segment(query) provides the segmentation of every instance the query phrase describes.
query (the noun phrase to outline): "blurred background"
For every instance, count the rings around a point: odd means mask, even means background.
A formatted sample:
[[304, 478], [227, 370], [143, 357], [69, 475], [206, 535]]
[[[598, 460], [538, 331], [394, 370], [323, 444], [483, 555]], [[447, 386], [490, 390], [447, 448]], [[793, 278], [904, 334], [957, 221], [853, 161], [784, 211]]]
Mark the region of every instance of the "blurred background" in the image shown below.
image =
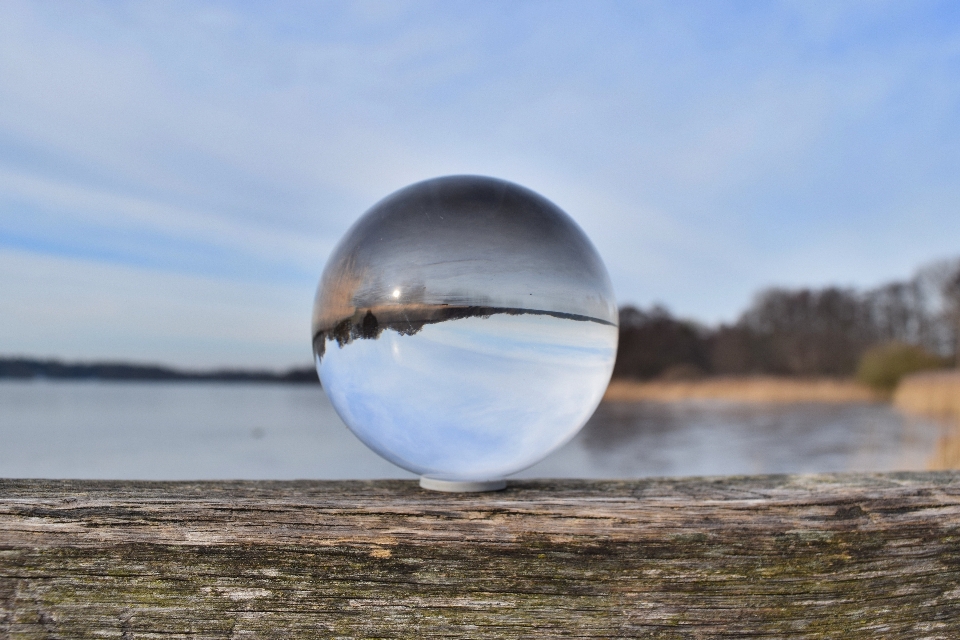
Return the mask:
[[607, 263], [621, 306], [620, 348], [613, 382], [595, 417], [573, 442], [522, 475], [590, 477], [945, 468], [960, 466], [960, 86], [960, 8], [950, 2], [589, 2], [33, 3], [8, 0], [0, 7], [0, 477], [321, 478], [406, 476], [355, 441], [328, 404], [311, 369], [309, 314], [317, 281], [329, 252], [353, 221], [380, 198], [414, 181], [446, 174], [488, 174], [522, 184], [554, 201], [580, 223]]

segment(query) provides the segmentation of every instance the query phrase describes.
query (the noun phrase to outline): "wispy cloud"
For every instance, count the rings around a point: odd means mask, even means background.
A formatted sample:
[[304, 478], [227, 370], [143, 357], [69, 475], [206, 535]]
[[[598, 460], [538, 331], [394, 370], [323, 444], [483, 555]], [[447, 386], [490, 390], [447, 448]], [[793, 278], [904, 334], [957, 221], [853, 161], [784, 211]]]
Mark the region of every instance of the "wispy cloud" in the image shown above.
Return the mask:
[[[326, 255], [351, 222], [377, 199], [412, 181], [449, 173], [482, 173], [510, 179], [540, 191], [580, 220], [608, 263], [620, 299], [645, 303], [659, 300], [705, 321], [731, 317], [757, 287], [777, 282], [868, 284], [903, 274], [920, 261], [960, 252], [960, 195], [954, 174], [960, 151], [960, 17], [950, 3], [564, 3], [336, 3], [265, 5], [230, 3], [129, 3], [41, 4], [10, 1], [0, 22], [0, 246], [20, 252], [101, 262], [105, 269], [148, 268], [175, 277], [294, 286], [308, 300]], [[0, 351], [27, 349], [11, 333]]]

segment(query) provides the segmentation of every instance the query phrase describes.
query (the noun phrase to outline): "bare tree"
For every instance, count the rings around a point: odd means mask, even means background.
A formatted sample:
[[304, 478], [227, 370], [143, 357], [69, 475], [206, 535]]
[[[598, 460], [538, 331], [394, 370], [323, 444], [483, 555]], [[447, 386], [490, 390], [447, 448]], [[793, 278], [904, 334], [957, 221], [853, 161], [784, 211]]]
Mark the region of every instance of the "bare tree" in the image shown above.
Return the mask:
[[656, 306], [646, 311], [631, 306], [620, 309], [620, 348], [615, 369], [616, 376], [646, 378], [657, 377], [678, 364], [717, 374], [852, 375], [865, 351], [874, 345], [891, 342], [917, 345], [944, 358], [952, 356], [960, 369], [960, 259], [935, 262], [920, 268], [910, 280], [893, 282], [862, 292], [847, 288], [795, 289], [774, 288], [762, 291], [734, 325], [707, 329], [693, 322], [674, 319], [665, 308]]
[[947, 303], [947, 317], [949, 318], [952, 331], [952, 343], [956, 368], [960, 368], [960, 264], [957, 264], [951, 277], [947, 278], [942, 289], [944, 297]]
[[655, 306], [647, 312], [629, 305], [620, 309], [620, 331], [618, 352], [613, 375], [620, 377], [647, 379], [659, 376], [671, 368], [684, 365], [694, 370], [704, 371], [709, 367], [705, 330], [691, 322], [675, 319], [663, 306]]
[[744, 313], [738, 325], [754, 333], [766, 352], [766, 361], [763, 368], [768, 372], [796, 375], [845, 375], [852, 373], [863, 350], [873, 339], [867, 316], [857, 293], [853, 290], [831, 287], [819, 290], [805, 289], [796, 290], [770, 289], [758, 295], [751, 308]]
[[933, 352], [945, 357], [960, 358], [957, 353], [960, 340], [960, 283], [960, 259], [937, 261], [924, 266], [918, 270], [911, 282], [919, 293], [918, 305], [914, 312], [920, 324], [919, 334], [903, 341], [922, 346]]

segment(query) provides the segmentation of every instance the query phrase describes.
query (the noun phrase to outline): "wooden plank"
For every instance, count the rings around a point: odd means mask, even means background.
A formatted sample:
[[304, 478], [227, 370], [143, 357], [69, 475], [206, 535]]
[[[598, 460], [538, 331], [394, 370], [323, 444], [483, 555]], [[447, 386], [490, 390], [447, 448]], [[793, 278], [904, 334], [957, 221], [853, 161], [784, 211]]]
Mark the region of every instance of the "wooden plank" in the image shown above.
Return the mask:
[[115, 482], [0, 480], [0, 638], [188, 638], [407, 637], [514, 638], [518, 637], [773, 638], [960, 638], [960, 474], [953, 472], [866, 475], [781, 476], [619, 481], [521, 481], [496, 494], [425, 493], [413, 482]]

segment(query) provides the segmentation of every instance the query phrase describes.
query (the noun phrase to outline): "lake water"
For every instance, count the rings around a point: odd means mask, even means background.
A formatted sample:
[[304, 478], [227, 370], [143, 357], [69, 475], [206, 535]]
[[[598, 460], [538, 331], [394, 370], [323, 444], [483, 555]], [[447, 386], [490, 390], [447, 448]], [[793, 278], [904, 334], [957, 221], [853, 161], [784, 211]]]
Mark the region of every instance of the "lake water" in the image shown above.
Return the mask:
[[[0, 381], [0, 477], [167, 479], [355, 479], [413, 477], [367, 450], [342, 423], [319, 386], [203, 383], [137, 383]], [[630, 478], [634, 477], [851, 471], [921, 470], [928, 467], [943, 436], [940, 427], [928, 421], [903, 416], [889, 406], [873, 404], [821, 405], [751, 405], [712, 401], [672, 403], [603, 403], [583, 430], [561, 450], [514, 477]]]

